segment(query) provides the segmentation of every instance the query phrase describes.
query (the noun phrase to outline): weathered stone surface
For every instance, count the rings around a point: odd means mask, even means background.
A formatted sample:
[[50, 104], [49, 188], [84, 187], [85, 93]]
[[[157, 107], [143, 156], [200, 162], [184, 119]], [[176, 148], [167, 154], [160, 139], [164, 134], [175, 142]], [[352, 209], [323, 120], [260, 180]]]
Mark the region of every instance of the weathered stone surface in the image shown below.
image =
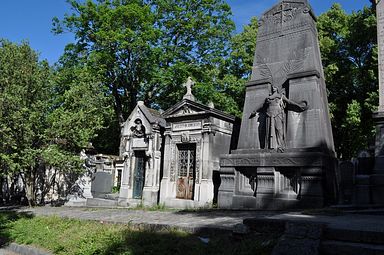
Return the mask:
[[250, 230], [248, 226], [244, 224], [240, 223], [235, 225], [234, 224], [233, 230], [233, 234], [238, 235], [245, 235], [250, 233]]
[[378, 112], [373, 114], [373, 118], [376, 123], [376, 130], [375, 153], [375, 158], [374, 175], [371, 176], [371, 182], [372, 203], [377, 204], [384, 205], [384, 138], [384, 1], [376, 1], [377, 26], [378, 44], [379, 87], [379, 105]]
[[379, 76], [379, 112], [384, 112], [384, 2], [379, 0], [376, 5], [377, 20], [377, 24], [378, 46], [378, 56]]
[[[282, 0], [263, 14], [260, 20], [254, 61], [251, 78], [247, 85], [245, 102], [237, 149], [229, 155], [223, 155], [220, 162], [222, 179], [228, 180], [224, 188], [219, 190], [219, 198], [226, 199], [222, 203], [219, 199], [219, 206], [237, 208], [278, 209], [308, 207], [320, 207], [327, 203], [336, 202], [336, 165], [332, 132], [330, 122], [326, 89], [317, 36], [315, 17], [307, 0]], [[229, 176], [224, 169], [235, 168], [235, 175]], [[229, 185], [229, 181], [234, 176], [234, 183]], [[233, 191], [228, 190], [233, 186]], [[232, 206], [230, 203], [232, 195]]]
[[380, 255], [384, 254], [384, 245], [377, 245], [357, 243], [350, 242], [330, 241], [326, 241], [322, 243], [320, 248], [321, 254], [326, 255], [338, 255], [342, 254], [355, 255]]
[[323, 224], [319, 224], [300, 222], [286, 222], [286, 229], [284, 235], [280, 239], [278, 243], [273, 250], [272, 255], [295, 255], [299, 254], [310, 255], [314, 255], [319, 254], [320, 241], [322, 234], [323, 228]]
[[146, 107], [142, 101], [139, 101], [122, 127], [120, 150], [120, 155], [122, 163], [121, 184], [118, 202], [119, 206], [129, 206], [133, 203], [140, 203], [150, 206], [157, 204], [160, 185], [160, 180], [162, 159], [163, 135], [166, 123], [158, 111]]
[[354, 189], [355, 165], [351, 162], [349, 161], [345, 161], [340, 163], [339, 167], [340, 185], [340, 202], [344, 204], [348, 204], [352, 202], [352, 197]]
[[250, 229], [250, 230], [261, 233], [283, 233], [285, 229], [286, 221], [287, 220], [271, 219], [250, 218], [243, 220], [243, 224], [247, 225]]
[[[237, 138], [236, 133], [232, 136], [233, 131], [237, 129], [239, 120], [233, 116], [195, 101], [191, 91], [192, 82], [189, 78], [185, 85], [187, 88], [187, 93], [181, 101], [164, 112], [163, 115], [167, 123], [165, 131], [164, 162], [164, 169], [161, 182], [160, 199], [160, 203], [169, 207], [182, 208], [210, 207], [212, 204], [217, 202], [217, 192], [220, 182], [220, 178], [214, 178], [220, 167], [219, 161], [221, 154], [228, 154], [233, 147]], [[227, 186], [227, 180], [221, 180], [221, 187]]]
[[105, 194], [111, 193], [112, 191], [113, 183], [112, 174], [105, 172], [96, 172], [95, 174], [94, 172], [92, 179], [93, 179], [91, 187], [91, 192], [94, 198], [104, 198]]

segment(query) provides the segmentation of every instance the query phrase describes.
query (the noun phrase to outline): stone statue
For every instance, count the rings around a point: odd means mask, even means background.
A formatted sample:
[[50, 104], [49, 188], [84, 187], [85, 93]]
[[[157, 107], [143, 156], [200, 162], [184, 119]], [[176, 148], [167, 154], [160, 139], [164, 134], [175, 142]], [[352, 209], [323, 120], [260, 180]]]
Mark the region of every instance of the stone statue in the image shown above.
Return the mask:
[[[286, 146], [285, 140], [286, 138], [286, 117], [285, 111], [288, 104], [294, 107], [293, 111], [300, 112], [307, 110], [308, 106], [306, 101], [303, 101], [301, 105], [288, 99], [283, 93], [279, 93], [278, 88], [272, 85], [272, 91], [265, 101], [264, 107], [262, 107], [266, 109], [266, 117], [267, 115], [266, 123], [266, 147], [269, 149], [275, 150], [279, 152], [283, 152]], [[251, 115], [253, 118], [256, 114], [255, 110]]]
[[136, 119], [134, 122], [135, 124], [136, 125], [131, 127], [132, 137], [137, 138], [145, 138], [145, 128], [143, 124], [142, 126], [142, 121], [140, 119]]

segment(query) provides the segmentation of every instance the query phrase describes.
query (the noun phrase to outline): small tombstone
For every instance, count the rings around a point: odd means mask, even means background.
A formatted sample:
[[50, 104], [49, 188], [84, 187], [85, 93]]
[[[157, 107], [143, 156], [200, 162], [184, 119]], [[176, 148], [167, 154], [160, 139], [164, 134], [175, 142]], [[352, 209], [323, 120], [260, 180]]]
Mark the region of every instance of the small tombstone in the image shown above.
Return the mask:
[[357, 174], [360, 175], [369, 175], [372, 173], [374, 165], [374, 159], [369, 152], [364, 150], [364, 151], [359, 152], [357, 162]]
[[346, 203], [350, 203], [352, 198], [354, 181], [354, 164], [349, 161], [345, 161], [340, 163], [339, 167], [340, 175], [340, 183], [341, 199], [343, 204]]
[[112, 174], [105, 172], [100, 171], [102, 172], [95, 172], [93, 176], [93, 180], [91, 186], [91, 192], [94, 198], [104, 198], [105, 195], [112, 192], [113, 182], [113, 178]]

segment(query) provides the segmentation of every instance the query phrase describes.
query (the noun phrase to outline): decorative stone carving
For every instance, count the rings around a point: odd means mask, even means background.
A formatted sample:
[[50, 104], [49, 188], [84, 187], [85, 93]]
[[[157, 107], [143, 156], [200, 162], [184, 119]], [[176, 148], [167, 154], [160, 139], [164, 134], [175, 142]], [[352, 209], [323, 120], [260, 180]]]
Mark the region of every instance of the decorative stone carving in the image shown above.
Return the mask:
[[187, 99], [193, 101], [195, 101], [195, 98], [193, 94], [192, 93], [192, 87], [193, 85], [194, 87], [195, 83], [192, 79], [191, 77], [188, 77], [187, 81], [183, 86], [187, 88], [187, 92], [184, 96], [183, 99]]
[[145, 138], [146, 134], [146, 130], [143, 124], [142, 123], [141, 119], [137, 119], [134, 121], [135, 125], [136, 126], [132, 126], [131, 129], [131, 133], [132, 137], [137, 138]]
[[[286, 116], [285, 112], [288, 104], [295, 107], [297, 112], [304, 111], [308, 109], [307, 102], [303, 101], [301, 105], [294, 102], [286, 97], [283, 93], [279, 93], [278, 88], [272, 85], [272, 92], [266, 99], [264, 107], [266, 110], [267, 119], [266, 124], [265, 143], [268, 149], [276, 150], [279, 152], [283, 152], [286, 147]], [[257, 111], [255, 110], [250, 117], [256, 116]]]
[[301, 166], [321, 166], [326, 159], [321, 156], [322, 155], [309, 153], [307, 154], [291, 154], [281, 153], [274, 155], [271, 153], [265, 153], [259, 152], [259, 154], [253, 155], [248, 155], [234, 154], [229, 157], [225, 157], [221, 158], [220, 163], [220, 167], [229, 167], [233, 166], [238, 167], [255, 167], [278, 166], [288, 167]]

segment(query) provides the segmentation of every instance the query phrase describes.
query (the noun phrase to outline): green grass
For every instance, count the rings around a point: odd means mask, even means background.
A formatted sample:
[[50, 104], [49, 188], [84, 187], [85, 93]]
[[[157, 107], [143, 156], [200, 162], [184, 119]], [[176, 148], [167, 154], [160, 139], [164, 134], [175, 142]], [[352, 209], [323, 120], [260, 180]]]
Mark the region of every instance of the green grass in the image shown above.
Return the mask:
[[128, 225], [120, 225], [91, 221], [84, 221], [69, 219], [64, 219], [57, 217], [32, 217], [28, 215], [20, 214], [13, 212], [0, 212], [0, 234], [2, 243], [9, 242], [15, 242], [21, 244], [25, 244], [49, 250], [55, 254], [76, 255], [74, 254], [84, 255], [99, 254], [97, 255], [118, 254], [186, 254], [234, 254], [238, 255], [247, 254], [270, 254], [272, 248], [276, 242], [277, 236], [272, 234], [267, 236], [261, 235], [251, 234], [239, 240], [234, 238], [229, 234], [199, 234], [210, 239], [208, 244], [201, 242], [197, 235], [177, 230], [157, 231], [141, 230]]

